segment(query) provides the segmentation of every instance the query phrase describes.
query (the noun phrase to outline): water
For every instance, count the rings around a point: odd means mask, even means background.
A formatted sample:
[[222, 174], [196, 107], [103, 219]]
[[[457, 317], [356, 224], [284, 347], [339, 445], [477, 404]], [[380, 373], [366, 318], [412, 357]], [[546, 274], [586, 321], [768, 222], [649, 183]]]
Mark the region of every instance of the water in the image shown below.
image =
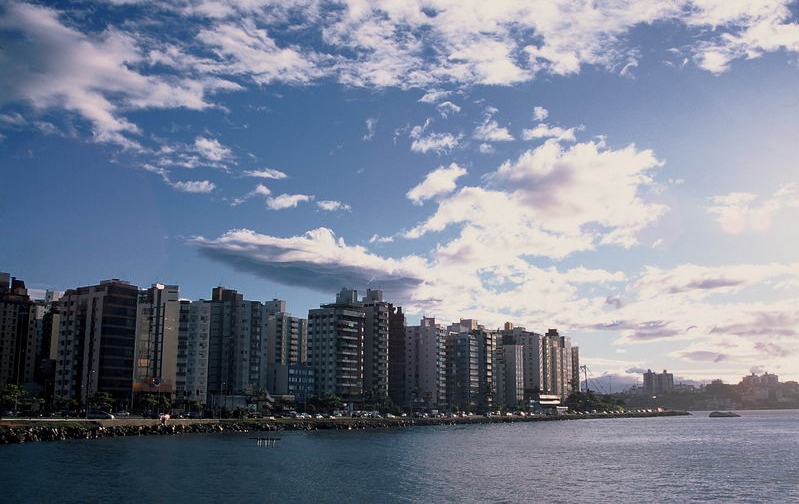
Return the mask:
[[248, 434], [121, 438], [0, 446], [0, 503], [127, 503], [336, 502], [799, 502], [799, 410], [742, 412], [742, 418], [710, 419], [705, 412], [686, 417], [592, 420], [461, 426], [420, 427], [394, 430], [285, 432], [277, 448], [258, 448]]

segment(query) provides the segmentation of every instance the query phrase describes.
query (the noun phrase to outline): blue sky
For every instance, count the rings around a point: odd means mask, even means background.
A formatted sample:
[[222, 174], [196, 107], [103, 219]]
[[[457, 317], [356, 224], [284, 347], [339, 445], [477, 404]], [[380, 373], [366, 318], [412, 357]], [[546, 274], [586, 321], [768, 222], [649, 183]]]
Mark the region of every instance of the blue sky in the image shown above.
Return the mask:
[[540, 333], [553, 326], [574, 338], [594, 376], [613, 375], [615, 384], [635, 381], [646, 368], [671, 370], [678, 380], [738, 379], [749, 372], [780, 374], [782, 380], [799, 379], [799, 169], [799, 28], [796, 2], [784, 0], [542, 1], [288, 1], [240, 0], [22, 2], [0, 0], [0, 269], [24, 279], [30, 288], [62, 290], [114, 277], [145, 287], [156, 282], [179, 284], [183, 298], [207, 298], [216, 284], [237, 289], [249, 299], [283, 298], [296, 316], [332, 299], [340, 287], [384, 289], [386, 298], [404, 307], [412, 325], [424, 314], [445, 323], [473, 317], [491, 328], [509, 321]]

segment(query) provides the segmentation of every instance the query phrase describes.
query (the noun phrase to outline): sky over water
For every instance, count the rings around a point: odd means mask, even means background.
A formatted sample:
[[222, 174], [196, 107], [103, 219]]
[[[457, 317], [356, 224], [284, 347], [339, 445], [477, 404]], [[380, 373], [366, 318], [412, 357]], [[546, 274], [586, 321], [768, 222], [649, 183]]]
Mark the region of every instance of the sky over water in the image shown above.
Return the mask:
[[155, 282], [179, 284], [186, 299], [208, 298], [215, 285], [237, 289], [249, 299], [285, 298], [295, 316], [330, 300], [341, 287], [380, 288], [416, 322], [424, 314], [444, 323], [472, 317], [492, 328], [509, 321], [540, 333], [553, 326], [574, 338], [593, 374], [637, 378], [642, 370], [668, 368], [679, 379], [735, 381], [752, 370], [799, 380], [799, 169], [799, 28], [797, 3], [785, 0], [507, 1], [268, 1], [252, 0], [24, 2], [1, 0], [0, 13], [0, 268], [24, 279], [30, 288], [62, 290], [115, 276], [145, 287]]

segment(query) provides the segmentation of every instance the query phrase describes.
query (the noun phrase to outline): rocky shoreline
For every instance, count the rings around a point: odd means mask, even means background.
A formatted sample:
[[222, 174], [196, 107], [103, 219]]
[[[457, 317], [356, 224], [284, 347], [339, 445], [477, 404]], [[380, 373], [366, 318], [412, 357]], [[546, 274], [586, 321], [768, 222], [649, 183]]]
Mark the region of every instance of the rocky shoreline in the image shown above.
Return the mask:
[[646, 413], [629, 412], [613, 414], [567, 415], [549, 416], [545, 415], [517, 416], [482, 416], [447, 418], [422, 418], [418, 419], [400, 418], [374, 419], [366, 418], [309, 419], [195, 420], [171, 420], [164, 425], [156, 420], [105, 420], [91, 421], [75, 420], [57, 421], [20, 419], [0, 422], [0, 444], [15, 444], [42, 441], [58, 441], [72, 439], [93, 439], [122, 436], [150, 436], [236, 432], [263, 432], [287, 430], [355, 430], [377, 428], [393, 428], [417, 426], [500, 423], [594, 419], [657, 417], [689, 415], [685, 410]]

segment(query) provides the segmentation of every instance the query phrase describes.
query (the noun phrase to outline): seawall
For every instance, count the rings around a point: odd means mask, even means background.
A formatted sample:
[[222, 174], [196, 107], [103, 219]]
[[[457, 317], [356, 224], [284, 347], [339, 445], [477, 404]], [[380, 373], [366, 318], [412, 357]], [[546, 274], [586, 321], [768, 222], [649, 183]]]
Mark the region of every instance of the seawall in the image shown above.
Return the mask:
[[80, 420], [17, 419], [0, 421], [0, 444], [14, 444], [41, 441], [57, 441], [71, 439], [92, 439], [121, 436], [147, 436], [233, 432], [261, 432], [287, 430], [347, 430], [377, 428], [392, 428], [418, 426], [552, 421], [673, 416], [690, 415], [685, 411], [665, 411], [648, 413], [628, 412], [612, 414], [566, 415], [494, 416], [486, 417], [482, 416], [443, 418], [384, 418], [288, 419], [255, 419], [239, 420], [233, 419], [169, 420], [164, 426], [157, 420], [140, 419]]

